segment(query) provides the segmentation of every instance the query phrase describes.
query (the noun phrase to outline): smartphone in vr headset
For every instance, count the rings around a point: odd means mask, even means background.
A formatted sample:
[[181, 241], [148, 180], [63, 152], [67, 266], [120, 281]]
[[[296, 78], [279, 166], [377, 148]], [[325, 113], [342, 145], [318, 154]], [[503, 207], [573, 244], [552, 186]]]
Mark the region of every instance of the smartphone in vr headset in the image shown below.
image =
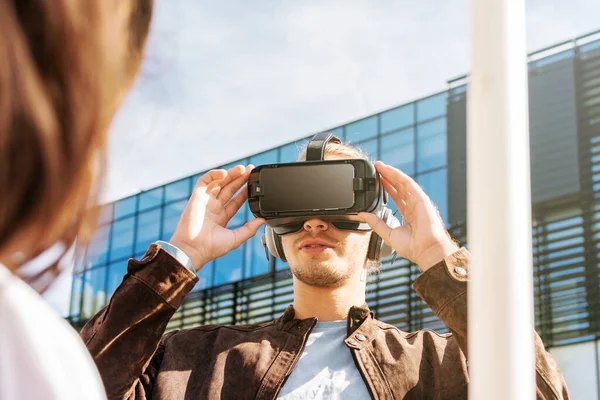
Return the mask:
[[341, 159], [260, 165], [253, 170], [249, 177], [247, 189], [249, 206], [254, 216], [266, 218], [268, 225], [282, 223], [299, 217], [314, 216], [346, 216], [355, 215], [361, 212], [374, 212], [387, 202], [379, 176], [373, 165], [366, 159]]

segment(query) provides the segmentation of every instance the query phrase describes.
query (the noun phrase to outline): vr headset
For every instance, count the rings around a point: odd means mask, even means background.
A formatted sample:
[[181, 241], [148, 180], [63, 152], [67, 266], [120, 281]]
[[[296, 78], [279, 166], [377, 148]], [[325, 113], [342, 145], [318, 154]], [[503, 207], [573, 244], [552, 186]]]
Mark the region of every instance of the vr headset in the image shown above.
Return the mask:
[[[401, 224], [387, 207], [387, 196], [374, 165], [367, 160], [357, 159], [324, 160], [325, 150], [327, 143], [341, 143], [340, 139], [329, 133], [320, 133], [313, 137], [307, 147], [305, 162], [300, 162], [262, 165], [254, 168], [249, 177], [247, 186], [249, 207], [254, 216], [266, 219], [265, 235], [261, 239], [269, 254], [286, 261], [280, 236], [301, 231], [306, 220], [317, 217], [329, 223], [337, 229], [359, 231], [371, 231], [371, 227], [358, 218], [358, 212], [369, 212], [378, 216], [390, 226], [395, 227]], [[373, 232], [369, 243], [368, 258], [373, 261], [393, 254], [393, 249], [385, 244], [381, 238]]]

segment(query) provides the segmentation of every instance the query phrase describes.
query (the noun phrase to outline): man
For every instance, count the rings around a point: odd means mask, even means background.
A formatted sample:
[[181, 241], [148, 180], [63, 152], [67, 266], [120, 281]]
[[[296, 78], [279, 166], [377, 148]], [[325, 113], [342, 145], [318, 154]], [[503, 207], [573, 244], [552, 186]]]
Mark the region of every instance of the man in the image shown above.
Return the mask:
[[[417, 264], [424, 273], [413, 284], [419, 294], [453, 333], [440, 336], [432, 331], [404, 332], [375, 319], [365, 303], [367, 252], [371, 232], [340, 230], [325, 219], [308, 216], [297, 231], [282, 236], [282, 246], [293, 274], [294, 302], [278, 320], [256, 325], [234, 326], [211, 325], [163, 334], [169, 319], [198, 280], [185, 264], [197, 272], [206, 264], [239, 246], [254, 235], [265, 220], [256, 218], [234, 232], [225, 226], [248, 197], [245, 190], [235, 195], [247, 180], [252, 167], [237, 166], [229, 170], [210, 171], [199, 180], [170, 242], [153, 244], [141, 261], [130, 260], [127, 275], [107, 306], [84, 327], [82, 335], [98, 366], [110, 399], [331, 399], [466, 399], [468, 378], [467, 353], [467, 305], [468, 251], [458, 248], [447, 232], [437, 210], [423, 191], [411, 178], [393, 167], [378, 162], [374, 165], [381, 176], [384, 187], [402, 214], [404, 225], [393, 228], [371, 213], [359, 213], [360, 217], [401, 256]], [[564, 381], [554, 361], [536, 335], [536, 378], [538, 399], [569, 399]], [[342, 144], [327, 144], [325, 158], [363, 158], [356, 148]]]

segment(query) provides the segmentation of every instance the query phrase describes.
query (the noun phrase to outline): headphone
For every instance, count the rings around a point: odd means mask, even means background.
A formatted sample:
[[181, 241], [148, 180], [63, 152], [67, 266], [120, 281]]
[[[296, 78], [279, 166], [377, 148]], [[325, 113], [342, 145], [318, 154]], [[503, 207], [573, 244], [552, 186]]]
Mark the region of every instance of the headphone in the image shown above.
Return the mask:
[[[265, 228], [265, 233], [261, 239], [263, 245], [267, 251], [266, 255], [269, 260], [269, 252], [273, 257], [281, 259], [283, 262], [287, 262], [283, 246], [281, 236], [275, 233], [271, 227], [267, 225]], [[368, 260], [377, 261], [382, 258], [390, 256], [395, 252], [393, 248], [385, 243], [381, 237], [373, 231], [369, 243], [367, 255]], [[381, 210], [379, 217], [389, 226], [393, 229], [401, 225], [400, 221], [395, 217], [390, 209], [384, 206]]]

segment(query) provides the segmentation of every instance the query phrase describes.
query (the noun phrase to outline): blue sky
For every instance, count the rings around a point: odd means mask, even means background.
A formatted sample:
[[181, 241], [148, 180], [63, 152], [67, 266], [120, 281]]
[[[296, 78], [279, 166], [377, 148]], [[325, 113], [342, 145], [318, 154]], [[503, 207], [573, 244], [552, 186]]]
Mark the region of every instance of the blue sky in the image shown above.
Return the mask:
[[[449, 79], [465, 74], [469, 69], [469, 2], [463, 0], [381, 1], [254, 1], [250, 3], [239, 0], [224, 2], [156, 0], [156, 9], [147, 54], [140, 77], [112, 125], [109, 141], [109, 167], [102, 201], [110, 201], [309, 135], [446, 88]], [[534, 0], [527, 3], [527, 48], [532, 51], [600, 28], [600, 2], [589, 0]], [[67, 314], [71, 278], [65, 274], [47, 294], [48, 301], [63, 315]]]
[[[117, 199], [308, 135], [447, 88], [447, 80], [469, 71], [469, 3], [463, 0], [383, 1], [254, 1], [251, 8], [243, 1], [213, 2], [158, 0], [143, 74], [113, 124], [110, 138], [109, 171], [103, 199], [107, 201]], [[600, 28], [600, 2], [589, 0], [535, 0], [527, 3], [528, 50], [535, 50]]]

